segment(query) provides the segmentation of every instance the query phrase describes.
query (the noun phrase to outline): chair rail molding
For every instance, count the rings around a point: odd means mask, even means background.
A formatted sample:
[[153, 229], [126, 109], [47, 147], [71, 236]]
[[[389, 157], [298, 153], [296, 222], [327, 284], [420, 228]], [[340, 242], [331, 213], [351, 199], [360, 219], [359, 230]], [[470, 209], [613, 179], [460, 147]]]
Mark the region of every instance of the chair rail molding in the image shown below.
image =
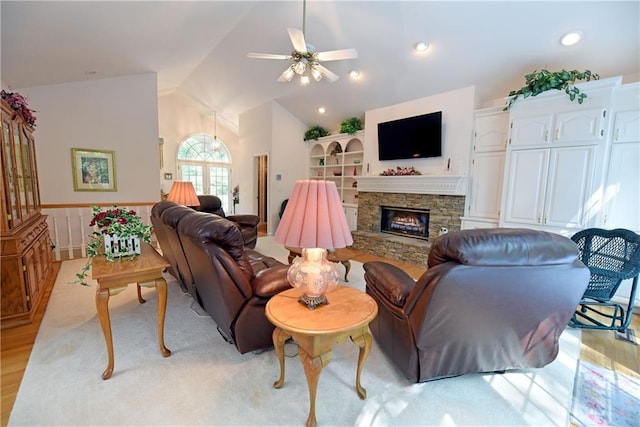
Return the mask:
[[358, 177], [358, 191], [365, 192], [399, 193], [416, 194], [455, 195], [466, 196], [468, 185], [468, 177], [457, 175], [414, 175], [410, 176], [362, 176]]

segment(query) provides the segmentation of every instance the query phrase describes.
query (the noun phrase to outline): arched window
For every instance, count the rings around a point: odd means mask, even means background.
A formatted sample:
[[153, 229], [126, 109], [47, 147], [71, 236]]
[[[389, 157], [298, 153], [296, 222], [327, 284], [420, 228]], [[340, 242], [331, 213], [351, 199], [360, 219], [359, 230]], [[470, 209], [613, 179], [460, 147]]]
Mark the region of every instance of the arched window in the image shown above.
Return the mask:
[[221, 140], [206, 134], [198, 134], [189, 137], [180, 143], [177, 154], [177, 162], [178, 172], [181, 180], [192, 182], [197, 194], [209, 194], [218, 196], [221, 200], [224, 212], [231, 212], [231, 191], [230, 187], [231, 157], [227, 148]]

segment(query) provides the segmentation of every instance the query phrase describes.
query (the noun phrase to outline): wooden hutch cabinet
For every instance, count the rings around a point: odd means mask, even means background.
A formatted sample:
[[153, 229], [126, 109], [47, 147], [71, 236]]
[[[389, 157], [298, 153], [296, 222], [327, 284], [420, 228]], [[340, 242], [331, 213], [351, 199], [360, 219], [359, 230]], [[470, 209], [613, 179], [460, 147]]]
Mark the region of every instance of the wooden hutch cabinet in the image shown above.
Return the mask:
[[43, 286], [53, 272], [51, 242], [45, 216], [40, 213], [40, 203], [34, 141], [31, 129], [20, 114], [12, 109], [4, 100], [0, 100], [2, 129], [0, 152], [2, 167], [0, 177], [2, 189], [0, 196], [1, 204], [0, 219], [1, 329], [31, 323], [42, 296]]

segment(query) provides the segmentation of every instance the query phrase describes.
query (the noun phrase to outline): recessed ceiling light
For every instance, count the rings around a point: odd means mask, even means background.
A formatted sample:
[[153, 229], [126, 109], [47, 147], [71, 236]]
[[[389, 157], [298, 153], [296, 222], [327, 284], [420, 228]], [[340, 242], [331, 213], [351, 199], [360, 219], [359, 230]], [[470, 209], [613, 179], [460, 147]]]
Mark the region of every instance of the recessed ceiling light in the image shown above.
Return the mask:
[[349, 73], [350, 77], [354, 79], [356, 79], [360, 76], [360, 72], [357, 70], [351, 70]]
[[419, 52], [423, 52], [427, 50], [429, 47], [429, 43], [422, 41], [420, 41], [415, 44], [415, 50]]
[[562, 36], [561, 40], [560, 38], [560, 43], [564, 46], [572, 46], [578, 43], [582, 38], [582, 33], [578, 31], [573, 31], [575, 32], [570, 32]]
[[326, 111], [325, 107], [320, 107], [319, 106], [318, 111], [320, 114], [324, 114]]

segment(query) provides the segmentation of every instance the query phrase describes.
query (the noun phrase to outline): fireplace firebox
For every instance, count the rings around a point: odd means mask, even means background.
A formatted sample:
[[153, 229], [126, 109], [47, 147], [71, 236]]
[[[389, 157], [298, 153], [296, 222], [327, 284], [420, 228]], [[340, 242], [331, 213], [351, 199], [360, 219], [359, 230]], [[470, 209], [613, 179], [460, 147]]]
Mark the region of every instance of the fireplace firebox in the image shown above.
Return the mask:
[[429, 209], [404, 208], [398, 207], [381, 206], [381, 219], [380, 228], [381, 232], [422, 239], [428, 239], [429, 233]]

